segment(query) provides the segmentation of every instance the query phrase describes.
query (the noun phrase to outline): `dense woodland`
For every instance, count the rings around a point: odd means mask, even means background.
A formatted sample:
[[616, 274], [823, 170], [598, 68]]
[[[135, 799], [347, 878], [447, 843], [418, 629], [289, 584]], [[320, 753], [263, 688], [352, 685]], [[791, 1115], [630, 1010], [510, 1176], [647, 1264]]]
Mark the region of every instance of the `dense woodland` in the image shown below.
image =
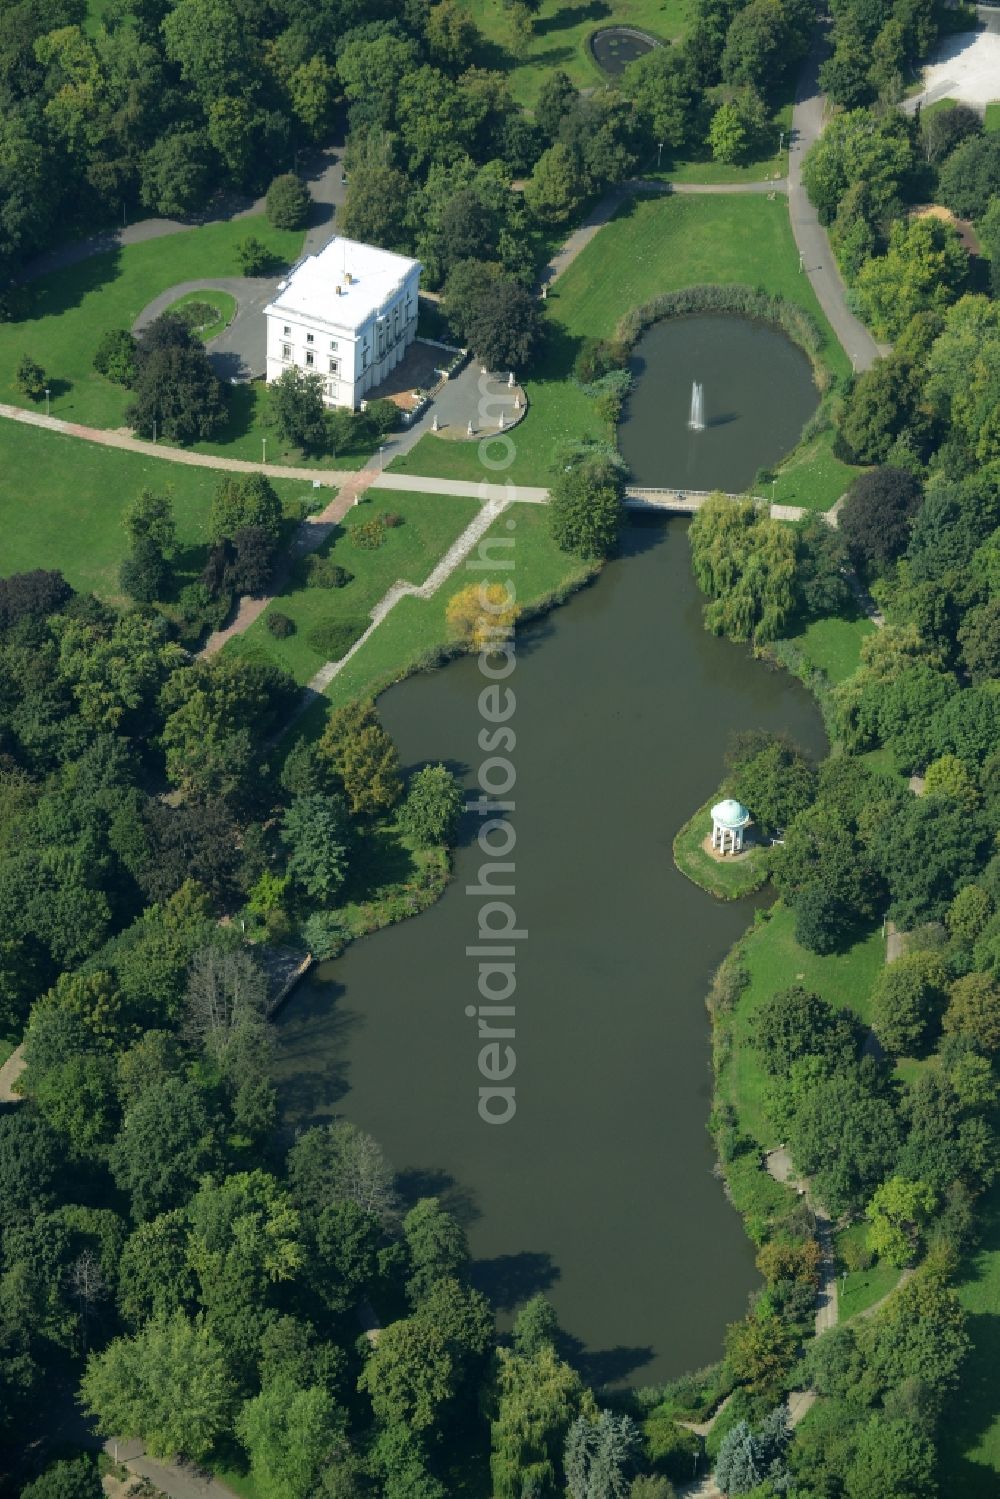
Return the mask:
[[[267, 1499], [439, 1499], [491, 1493], [498, 1499], [666, 1499], [690, 1474], [701, 1443], [686, 1427], [734, 1392], [707, 1445], [727, 1493], [827, 1499], [934, 1496], [936, 1436], [969, 1343], [951, 1281], [995, 1169], [1000, 997], [1000, 855], [996, 854], [1000, 639], [1000, 328], [987, 261], [1000, 262], [1000, 144], [961, 108], [911, 120], [895, 109], [902, 82], [938, 34], [931, 4], [901, 0], [892, 5], [838, 4], [825, 85], [842, 107], [807, 163], [807, 179], [863, 315], [893, 353], [829, 397], [844, 456], [872, 466], [853, 485], [836, 532], [817, 519], [793, 531], [745, 505], [706, 507], [691, 530], [709, 628], [764, 646], [799, 621], [849, 610], [853, 575], [886, 611], [854, 677], [821, 695], [836, 751], [818, 767], [791, 745], [750, 736], [732, 749], [729, 783], [766, 828], [785, 832], [772, 872], [805, 949], [837, 953], [886, 913], [911, 939], [872, 994], [872, 1031], [791, 981], [761, 1009], [752, 1042], [768, 1077], [768, 1115], [831, 1214], [867, 1225], [866, 1253], [917, 1272], [879, 1315], [810, 1343], [819, 1258], [812, 1216], [791, 1194], [758, 1186], [760, 1146], [721, 1098], [712, 1125], [765, 1282], [714, 1369], [637, 1394], [587, 1390], [547, 1303], [535, 1297], [499, 1339], [491, 1306], [473, 1286], [463, 1229], [434, 1199], [404, 1200], [377, 1144], [343, 1121], [288, 1135], [269, 1075], [269, 952], [284, 943], [332, 956], [350, 935], [338, 910], [372, 844], [387, 827], [418, 851], [429, 891], [442, 876], [462, 799], [447, 770], [426, 766], [403, 785], [395, 752], [369, 703], [333, 715], [320, 739], [278, 738], [298, 695], [282, 672], [238, 657], [199, 662], [185, 646], [268, 574], [281, 533], [280, 505], [266, 481], [225, 482], [212, 508], [210, 564], [179, 611], [156, 610], [176, 555], [169, 501], [146, 493], [129, 508], [128, 610], [116, 610], [42, 571], [0, 581], [0, 1017], [10, 1037], [25, 1036], [24, 1101], [0, 1108], [0, 1425], [8, 1489], [39, 1499], [89, 1499], [101, 1492], [92, 1459], [59, 1452], [57, 1410], [78, 1396], [102, 1433], [141, 1434], [149, 1451], [246, 1471]], [[0, 13], [0, 262], [6, 277], [71, 226], [81, 234], [130, 213], [197, 214], [221, 191], [259, 191], [307, 149], [347, 131], [346, 233], [419, 254], [457, 327], [475, 344], [537, 336], [525, 291], [548, 236], [651, 157], [708, 143], [722, 162], [750, 152], [813, 30], [813, 8], [800, 0], [698, 1], [689, 41], [640, 58], [616, 88], [584, 98], [554, 73], [530, 119], [512, 105], [504, 75], [459, 5], [128, 0], [88, 34], [79, 0], [20, 0]], [[621, 471], [609, 453], [592, 452], [557, 479], [551, 519], [559, 544], [588, 557], [608, 553], [620, 522]], [[194, 346], [170, 327], [107, 352], [161, 392]], [[973, 263], [947, 223], [907, 212], [931, 200], [975, 221], [985, 254]], [[712, 990], [718, 1041], [747, 986], [738, 951]], [[613, 403], [618, 355], [589, 348], [577, 373]], [[786, 1391], [810, 1383], [824, 1398], [792, 1438], [782, 1409]]]

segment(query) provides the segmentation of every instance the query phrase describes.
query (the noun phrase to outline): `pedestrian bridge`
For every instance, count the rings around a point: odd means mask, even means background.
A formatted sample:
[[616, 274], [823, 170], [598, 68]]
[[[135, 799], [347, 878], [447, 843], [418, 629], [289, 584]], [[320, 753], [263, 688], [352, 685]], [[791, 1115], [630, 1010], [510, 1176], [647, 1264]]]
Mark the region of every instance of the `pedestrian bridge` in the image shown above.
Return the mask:
[[[652, 510], [691, 515], [698, 511], [714, 491], [708, 491], [672, 488], [628, 486], [625, 491], [624, 505], [631, 510]], [[771, 504], [764, 496], [749, 496], [758, 503], [767, 505], [772, 518], [786, 520], [799, 520], [806, 513], [801, 507]], [[746, 495], [726, 494], [726, 498], [733, 500], [745, 499]]]

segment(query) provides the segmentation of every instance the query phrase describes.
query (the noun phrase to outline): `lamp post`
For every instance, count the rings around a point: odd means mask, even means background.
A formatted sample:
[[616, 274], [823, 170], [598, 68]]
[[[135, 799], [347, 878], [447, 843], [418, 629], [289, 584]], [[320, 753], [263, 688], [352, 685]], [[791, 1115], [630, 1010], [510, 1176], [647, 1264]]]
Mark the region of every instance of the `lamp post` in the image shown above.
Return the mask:
[[379, 444], [380, 472], [384, 472], [384, 445]]
[[784, 133], [783, 129], [779, 133], [779, 156], [783, 149]]
[[772, 508], [775, 502], [776, 479], [772, 476]]
[[662, 152], [663, 146], [664, 143], [662, 141], [658, 143], [658, 157], [657, 166], [658, 170], [660, 169]]
[[49, 417], [50, 407], [50, 389], [45, 387], [46, 409], [46, 417]]
[[266, 444], [267, 440], [266, 436], [262, 436], [262, 463], [266, 465]]
[[801, 274], [804, 270], [804, 252], [800, 250], [799, 255], [799, 271]]
[[153, 443], [155, 444], [157, 440], [157, 424], [156, 419], [153, 419]]

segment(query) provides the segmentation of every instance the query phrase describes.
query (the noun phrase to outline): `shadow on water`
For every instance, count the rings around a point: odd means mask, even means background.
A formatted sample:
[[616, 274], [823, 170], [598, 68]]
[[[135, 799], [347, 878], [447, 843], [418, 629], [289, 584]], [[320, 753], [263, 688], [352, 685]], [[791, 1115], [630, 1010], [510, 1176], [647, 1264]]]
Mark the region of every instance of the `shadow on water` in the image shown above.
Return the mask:
[[474, 1285], [488, 1297], [498, 1311], [512, 1311], [538, 1293], [544, 1293], [559, 1280], [560, 1272], [549, 1252], [525, 1251], [476, 1260], [472, 1265], [471, 1276]]
[[445, 1209], [467, 1229], [480, 1219], [482, 1215], [473, 1190], [459, 1183], [452, 1174], [442, 1169], [423, 1167], [408, 1167], [397, 1173], [395, 1181], [396, 1188], [404, 1209], [408, 1210], [423, 1198], [437, 1197]]

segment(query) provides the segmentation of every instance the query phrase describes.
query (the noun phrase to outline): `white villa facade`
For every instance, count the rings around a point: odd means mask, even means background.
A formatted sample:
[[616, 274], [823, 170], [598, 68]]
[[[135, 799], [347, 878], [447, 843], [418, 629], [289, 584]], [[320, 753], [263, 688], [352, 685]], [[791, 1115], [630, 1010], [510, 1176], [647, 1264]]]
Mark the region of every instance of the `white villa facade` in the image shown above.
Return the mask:
[[295, 366], [322, 379], [326, 404], [356, 408], [367, 392], [380, 383], [399, 362], [416, 335], [420, 263], [408, 257], [336, 236], [322, 251], [303, 260], [279, 286], [277, 296], [264, 310], [267, 322], [266, 381], [276, 381], [287, 367]]

